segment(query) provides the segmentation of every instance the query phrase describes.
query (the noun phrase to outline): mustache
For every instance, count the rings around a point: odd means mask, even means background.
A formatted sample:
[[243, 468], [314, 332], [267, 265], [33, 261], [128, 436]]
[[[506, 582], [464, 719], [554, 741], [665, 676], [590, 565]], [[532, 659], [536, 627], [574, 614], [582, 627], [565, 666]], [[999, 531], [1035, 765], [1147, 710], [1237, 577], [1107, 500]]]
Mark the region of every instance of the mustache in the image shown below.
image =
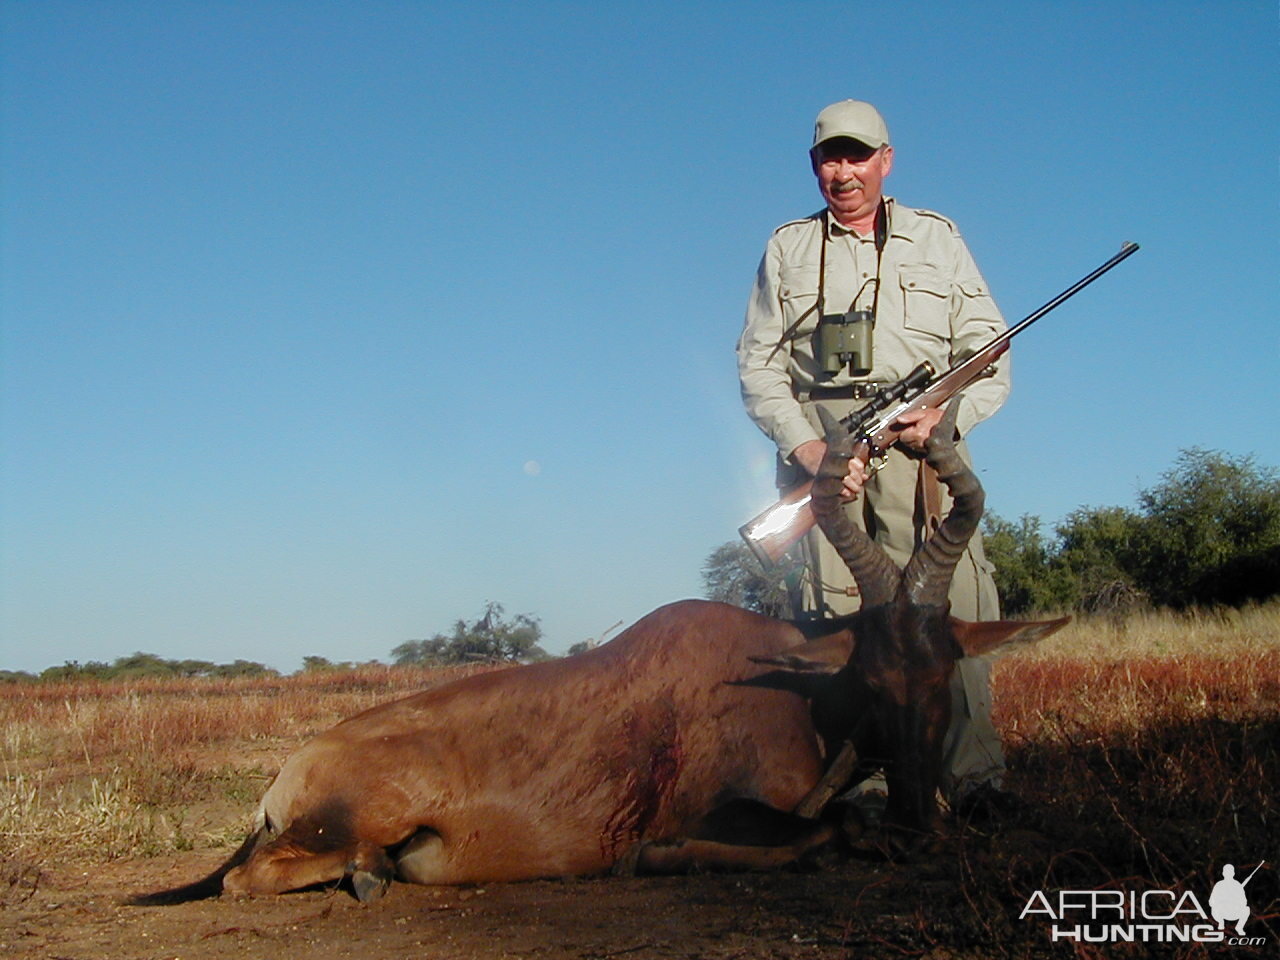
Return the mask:
[[865, 188], [863, 182], [855, 178], [836, 183], [832, 183], [830, 189], [833, 194], [844, 194]]

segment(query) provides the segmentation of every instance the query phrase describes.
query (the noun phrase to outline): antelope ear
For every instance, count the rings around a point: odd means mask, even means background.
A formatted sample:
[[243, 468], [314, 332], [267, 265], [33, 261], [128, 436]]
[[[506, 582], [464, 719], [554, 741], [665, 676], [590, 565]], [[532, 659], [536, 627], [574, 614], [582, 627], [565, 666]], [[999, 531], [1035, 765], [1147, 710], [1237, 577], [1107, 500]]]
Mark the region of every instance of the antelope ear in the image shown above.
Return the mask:
[[949, 618], [955, 637], [965, 656], [978, 656], [1004, 647], [1034, 643], [1052, 634], [1068, 624], [1072, 617], [1065, 617], [1057, 620], [1037, 622], [1005, 621], [971, 622]]
[[842, 630], [804, 643], [770, 657], [750, 657], [753, 662], [797, 673], [825, 675], [835, 674], [849, 664], [856, 643], [852, 631]]

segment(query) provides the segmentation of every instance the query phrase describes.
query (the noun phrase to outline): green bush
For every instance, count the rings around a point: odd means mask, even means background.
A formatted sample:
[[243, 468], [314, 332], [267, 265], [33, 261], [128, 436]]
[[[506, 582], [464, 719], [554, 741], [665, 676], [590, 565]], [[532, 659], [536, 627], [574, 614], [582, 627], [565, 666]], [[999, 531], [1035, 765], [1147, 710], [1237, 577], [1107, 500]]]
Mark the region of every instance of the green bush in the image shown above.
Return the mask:
[[1252, 457], [1234, 458], [1221, 453], [1194, 448], [1183, 451], [1156, 485], [1139, 493], [1137, 511], [1118, 507], [1085, 507], [1072, 512], [1056, 529], [1056, 537], [1047, 540], [1040, 532], [1039, 517], [1023, 517], [1016, 525], [990, 514], [985, 521], [987, 555], [997, 567], [996, 579], [1007, 614], [1065, 609], [1108, 610], [1144, 602], [1166, 607], [1221, 604], [1234, 605], [1280, 595], [1280, 482], [1274, 469], [1259, 466]]

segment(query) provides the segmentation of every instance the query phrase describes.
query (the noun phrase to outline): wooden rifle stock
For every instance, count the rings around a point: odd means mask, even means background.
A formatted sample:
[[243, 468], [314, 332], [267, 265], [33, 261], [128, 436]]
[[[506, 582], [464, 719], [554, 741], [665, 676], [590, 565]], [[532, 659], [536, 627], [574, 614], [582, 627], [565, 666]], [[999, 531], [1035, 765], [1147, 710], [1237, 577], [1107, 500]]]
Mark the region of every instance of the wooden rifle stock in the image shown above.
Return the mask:
[[[856, 413], [844, 422], [862, 434], [854, 449], [854, 456], [868, 463], [888, 450], [903, 432], [894, 426], [907, 411], [940, 407], [972, 383], [992, 373], [992, 364], [1007, 351], [1012, 338], [1139, 249], [1137, 243], [1127, 242], [1115, 256], [981, 348], [920, 388], [903, 391], [893, 389], [912, 381], [919, 371], [882, 392], [887, 397], [894, 394], [902, 398], [866, 423]], [[775, 504], [739, 528], [739, 533], [766, 569], [776, 564], [793, 544], [817, 524], [810, 505], [812, 480], [787, 493]]]

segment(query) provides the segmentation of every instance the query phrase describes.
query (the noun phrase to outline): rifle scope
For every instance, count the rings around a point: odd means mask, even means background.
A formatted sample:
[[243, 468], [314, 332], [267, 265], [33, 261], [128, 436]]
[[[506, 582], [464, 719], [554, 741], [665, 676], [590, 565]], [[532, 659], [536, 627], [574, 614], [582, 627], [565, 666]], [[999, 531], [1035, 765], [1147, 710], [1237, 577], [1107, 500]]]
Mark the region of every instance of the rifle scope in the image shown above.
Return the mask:
[[936, 374], [936, 370], [930, 362], [924, 361], [903, 379], [889, 384], [875, 392], [867, 404], [841, 421], [851, 433], [856, 432], [876, 415], [887, 409], [890, 405], [903, 399], [909, 395], [914, 395], [924, 389]]

